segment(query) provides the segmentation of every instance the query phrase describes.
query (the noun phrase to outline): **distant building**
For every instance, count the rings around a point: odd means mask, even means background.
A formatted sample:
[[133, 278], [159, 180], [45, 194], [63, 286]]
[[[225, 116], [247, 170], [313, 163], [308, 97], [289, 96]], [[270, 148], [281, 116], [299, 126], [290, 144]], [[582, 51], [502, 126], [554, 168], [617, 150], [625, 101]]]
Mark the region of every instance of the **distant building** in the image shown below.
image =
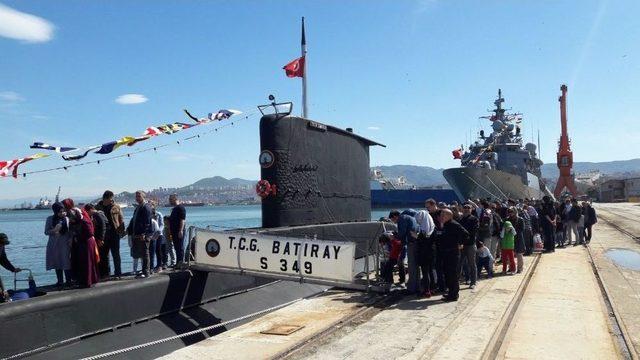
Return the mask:
[[604, 182], [599, 186], [599, 201], [606, 202], [625, 201], [625, 180], [619, 179], [612, 179]]
[[625, 185], [624, 187], [625, 191], [625, 195], [626, 201], [633, 202], [640, 202], [640, 177], [636, 177], [634, 178], [624, 179]]
[[599, 185], [599, 200], [602, 202], [615, 202], [619, 201], [640, 202], [640, 177], [634, 177], [636, 178], [618, 179], [612, 179], [605, 181]]

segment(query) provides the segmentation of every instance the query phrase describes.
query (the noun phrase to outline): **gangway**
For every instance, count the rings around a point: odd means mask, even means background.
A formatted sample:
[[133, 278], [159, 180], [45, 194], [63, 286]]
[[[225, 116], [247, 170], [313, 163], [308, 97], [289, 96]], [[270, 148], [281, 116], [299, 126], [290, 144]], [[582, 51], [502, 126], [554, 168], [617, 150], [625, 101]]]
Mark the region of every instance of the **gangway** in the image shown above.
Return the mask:
[[[287, 235], [274, 235], [271, 229], [256, 228], [225, 231], [214, 231], [209, 229], [192, 226], [188, 230], [191, 252], [189, 268], [201, 271], [228, 272], [284, 280], [324, 285], [363, 291], [389, 292], [391, 284], [384, 283], [381, 279], [379, 265], [381, 252], [377, 236], [366, 241], [351, 241], [347, 238], [336, 240], [319, 239], [318, 235], [303, 237]], [[380, 234], [390, 228], [395, 229], [395, 225], [380, 222]]]

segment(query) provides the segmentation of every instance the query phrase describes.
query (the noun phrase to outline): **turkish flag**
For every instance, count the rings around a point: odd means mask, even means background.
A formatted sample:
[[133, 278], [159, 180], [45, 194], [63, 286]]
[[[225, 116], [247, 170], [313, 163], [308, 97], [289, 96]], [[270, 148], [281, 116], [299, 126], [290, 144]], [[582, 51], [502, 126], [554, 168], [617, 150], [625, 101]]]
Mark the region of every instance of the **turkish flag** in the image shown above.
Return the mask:
[[286, 73], [287, 78], [288, 77], [303, 77], [304, 75], [305, 57], [303, 56], [301, 57], [296, 59], [292, 61], [283, 67]]
[[453, 158], [456, 159], [461, 159], [462, 157], [462, 149], [456, 149], [452, 151]]

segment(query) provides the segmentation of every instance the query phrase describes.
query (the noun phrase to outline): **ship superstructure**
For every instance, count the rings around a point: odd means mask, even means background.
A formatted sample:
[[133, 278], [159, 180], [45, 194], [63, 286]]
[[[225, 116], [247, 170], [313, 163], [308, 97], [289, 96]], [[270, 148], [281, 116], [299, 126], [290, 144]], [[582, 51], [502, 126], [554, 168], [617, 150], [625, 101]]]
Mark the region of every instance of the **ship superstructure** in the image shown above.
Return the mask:
[[536, 153], [537, 149], [536, 144], [528, 143], [524, 147], [521, 128], [522, 118], [522, 113], [509, 113], [503, 106], [504, 100], [501, 90], [498, 90], [498, 97], [494, 102], [495, 108], [491, 111], [491, 115], [480, 118], [490, 120], [492, 131], [487, 137], [482, 129], [479, 133], [479, 139], [469, 146], [466, 152], [462, 147], [453, 151], [453, 157], [461, 160], [461, 167], [444, 170], [443, 174], [453, 189], [461, 199], [518, 199], [533, 198], [538, 199], [550, 193], [541, 179], [541, 168], [542, 162]]

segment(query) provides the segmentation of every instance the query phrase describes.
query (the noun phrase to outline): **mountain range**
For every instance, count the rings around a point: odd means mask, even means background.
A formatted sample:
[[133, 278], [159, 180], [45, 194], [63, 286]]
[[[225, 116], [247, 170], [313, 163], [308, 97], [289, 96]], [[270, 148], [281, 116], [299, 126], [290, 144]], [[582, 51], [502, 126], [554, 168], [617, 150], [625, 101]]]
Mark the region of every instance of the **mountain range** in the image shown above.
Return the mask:
[[[377, 166], [371, 168], [381, 170], [385, 177], [392, 179], [400, 176], [404, 176], [409, 184], [421, 187], [424, 186], [437, 186], [446, 185], [447, 183], [442, 174], [443, 169], [434, 168], [427, 166], [403, 165], [392, 165], [390, 166]], [[591, 171], [599, 171], [604, 175], [611, 177], [629, 177], [640, 176], [640, 159], [633, 159], [629, 160], [625, 160], [605, 162], [574, 162], [573, 170], [576, 174], [585, 173]], [[550, 183], [554, 183], [559, 174], [556, 163], [548, 163], [543, 165], [541, 169], [543, 178], [548, 179]]]
[[[216, 203], [257, 203], [254, 187], [257, 180], [250, 180], [238, 178], [227, 179], [220, 176], [215, 176], [208, 178], [203, 178], [190, 185], [174, 188], [165, 188], [150, 190], [150, 194], [164, 201], [170, 193], [177, 193], [184, 199], [195, 202]], [[419, 187], [428, 186], [448, 186], [442, 174], [443, 169], [434, 168], [427, 166], [403, 165], [393, 165], [389, 166], [376, 166], [371, 168], [381, 170], [385, 177], [392, 179], [404, 175], [408, 183]], [[578, 174], [597, 170], [608, 177], [619, 178], [640, 176], [640, 159], [625, 160], [604, 162], [574, 162], [574, 172]], [[558, 169], [555, 162], [542, 165], [542, 177], [546, 179], [549, 187], [554, 183], [558, 175]], [[38, 198], [10, 199], [0, 199], [0, 207], [11, 207], [25, 203], [37, 203]], [[133, 193], [123, 192], [118, 195], [118, 201], [133, 203]], [[91, 201], [91, 198], [81, 197], [75, 200], [82, 202], [82, 200]]]

